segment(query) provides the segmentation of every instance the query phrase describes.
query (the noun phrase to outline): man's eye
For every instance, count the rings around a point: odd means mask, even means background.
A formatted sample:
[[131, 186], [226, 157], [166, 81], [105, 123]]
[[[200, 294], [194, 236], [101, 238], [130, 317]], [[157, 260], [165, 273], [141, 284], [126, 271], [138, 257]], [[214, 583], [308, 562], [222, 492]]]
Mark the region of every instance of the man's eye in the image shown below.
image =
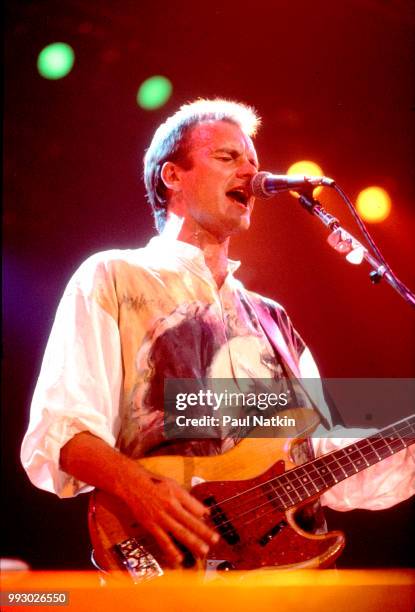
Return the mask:
[[231, 161], [234, 159], [230, 156], [218, 156], [217, 159], [225, 161]]

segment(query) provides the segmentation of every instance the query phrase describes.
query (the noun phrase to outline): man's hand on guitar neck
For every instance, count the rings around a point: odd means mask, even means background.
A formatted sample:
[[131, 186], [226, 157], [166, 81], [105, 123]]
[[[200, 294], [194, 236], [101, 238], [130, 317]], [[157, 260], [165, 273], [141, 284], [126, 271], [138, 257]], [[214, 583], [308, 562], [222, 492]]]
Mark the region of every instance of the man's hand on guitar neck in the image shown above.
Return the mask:
[[209, 510], [174, 480], [152, 474], [133, 460], [118, 452], [101, 439], [86, 431], [76, 435], [61, 449], [60, 464], [62, 469], [76, 478], [94, 486], [120, 498], [127, 504], [136, 520], [153, 536], [173, 567], [179, 566], [183, 558], [182, 552], [177, 548], [170, 535], [183, 544], [196, 557], [205, 557], [211, 545], [218, 541], [218, 534], [208, 527], [203, 519]]

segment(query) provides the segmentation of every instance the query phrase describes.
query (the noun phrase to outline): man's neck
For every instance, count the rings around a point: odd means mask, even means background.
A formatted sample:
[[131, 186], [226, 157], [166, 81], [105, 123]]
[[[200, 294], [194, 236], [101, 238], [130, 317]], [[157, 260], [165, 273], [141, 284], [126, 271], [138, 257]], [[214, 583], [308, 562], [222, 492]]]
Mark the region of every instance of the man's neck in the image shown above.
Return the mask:
[[203, 251], [205, 262], [211, 273], [218, 287], [221, 287], [227, 275], [228, 259], [229, 236], [222, 241], [219, 240], [208, 231], [200, 227], [192, 227], [185, 223], [184, 220], [175, 215], [170, 214], [162, 233], [165, 236], [191, 244], [199, 248]]

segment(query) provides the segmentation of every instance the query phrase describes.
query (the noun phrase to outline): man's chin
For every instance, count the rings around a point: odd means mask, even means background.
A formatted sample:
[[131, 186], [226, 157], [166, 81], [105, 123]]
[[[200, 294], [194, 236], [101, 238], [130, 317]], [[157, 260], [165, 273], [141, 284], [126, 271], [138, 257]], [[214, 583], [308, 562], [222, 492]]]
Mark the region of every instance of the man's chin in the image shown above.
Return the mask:
[[233, 218], [229, 216], [223, 218], [221, 223], [209, 224], [205, 224], [204, 228], [221, 242], [232, 236], [242, 233], [249, 229], [250, 225], [250, 215], [237, 218]]
[[246, 216], [238, 220], [238, 222], [235, 222], [231, 235], [239, 234], [248, 230], [250, 226], [251, 222], [250, 216]]

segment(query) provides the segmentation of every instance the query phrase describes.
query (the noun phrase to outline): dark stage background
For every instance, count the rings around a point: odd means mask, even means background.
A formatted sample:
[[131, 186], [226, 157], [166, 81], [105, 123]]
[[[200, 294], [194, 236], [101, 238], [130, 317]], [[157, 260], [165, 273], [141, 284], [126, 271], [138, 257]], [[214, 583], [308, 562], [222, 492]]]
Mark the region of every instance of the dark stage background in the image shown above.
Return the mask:
[[[325, 174], [334, 177], [352, 199], [367, 185], [378, 184], [389, 190], [394, 204], [390, 218], [370, 230], [402, 281], [415, 289], [413, 237], [415, 233], [414, 58], [415, 9], [412, 0], [286, 1], [239, 3], [213, 0], [205, 3], [95, 0], [6, 1], [5, 49], [3, 335], [3, 556], [18, 556], [37, 568], [88, 568], [88, 545], [85, 497], [62, 501], [31, 486], [19, 462], [20, 443], [28, 421], [30, 400], [57, 303], [68, 279], [80, 262], [97, 250], [144, 245], [154, 231], [141, 180], [141, 158], [156, 126], [181, 104], [198, 96], [235, 98], [255, 105], [264, 121], [256, 144], [263, 168], [281, 174], [298, 159], [312, 159], [321, 165]], [[352, 268], [325, 244], [325, 229], [300, 208], [289, 194], [257, 205], [251, 230], [234, 241], [231, 255], [244, 261], [239, 276], [249, 287], [281, 302], [314, 352], [324, 377], [415, 377], [413, 310], [386, 284], [370, 286], [367, 266]], [[330, 526], [345, 529], [349, 541], [339, 567], [412, 566], [413, 504], [409, 501], [383, 512], [328, 513]], [[59, 82], [42, 79], [36, 71], [36, 56], [47, 43], [64, 40], [74, 48], [77, 60], [71, 73]], [[174, 92], [166, 106], [156, 111], [143, 111], [134, 102], [139, 83], [153, 74], [164, 74], [173, 82]], [[357, 229], [334, 192], [323, 193], [320, 200], [355, 234]], [[394, 421], [400, 407], [390, 405], [390, 422]]]

